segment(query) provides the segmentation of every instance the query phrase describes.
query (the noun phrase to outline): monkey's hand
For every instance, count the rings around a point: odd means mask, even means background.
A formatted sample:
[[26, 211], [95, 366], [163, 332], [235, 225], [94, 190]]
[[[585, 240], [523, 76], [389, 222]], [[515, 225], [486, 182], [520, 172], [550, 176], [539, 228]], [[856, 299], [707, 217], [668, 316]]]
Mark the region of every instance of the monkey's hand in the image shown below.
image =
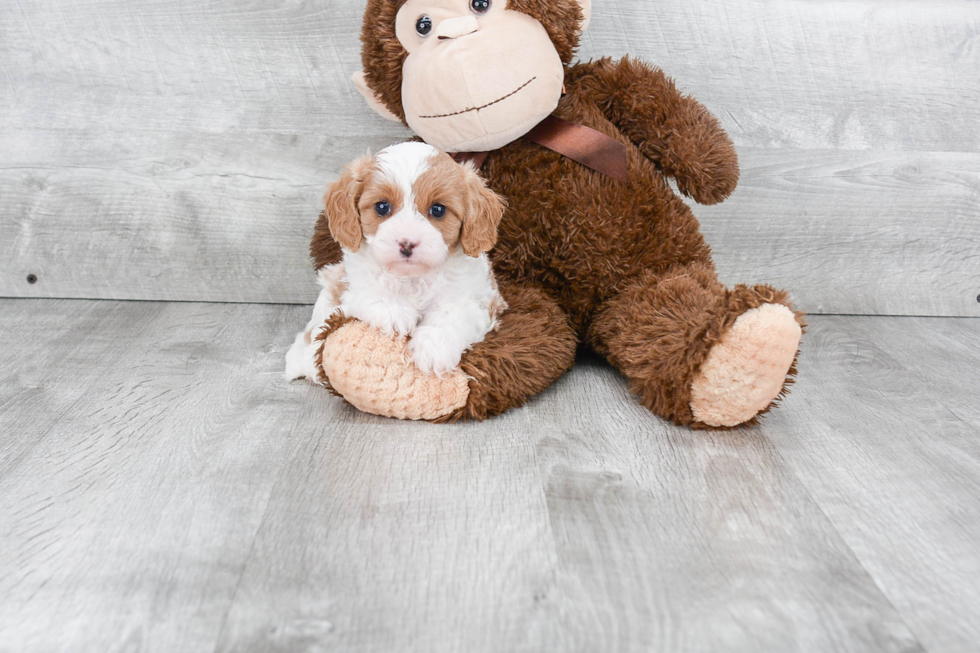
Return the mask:
[[668, 175], [675, 178], [680, 191], [703, 204], [715, 204], [727, 198], [735, 189], [739, 176], [737, 156], [733, 144], [714, 116], [696, 100], [679, 92], [672, 81], [659, 69], [628, 57], [616, 61], [606, 58], [575, 66], [569, 72], [569, 85], [575, 85], [597, 102], [607, 116], [642, 152]]

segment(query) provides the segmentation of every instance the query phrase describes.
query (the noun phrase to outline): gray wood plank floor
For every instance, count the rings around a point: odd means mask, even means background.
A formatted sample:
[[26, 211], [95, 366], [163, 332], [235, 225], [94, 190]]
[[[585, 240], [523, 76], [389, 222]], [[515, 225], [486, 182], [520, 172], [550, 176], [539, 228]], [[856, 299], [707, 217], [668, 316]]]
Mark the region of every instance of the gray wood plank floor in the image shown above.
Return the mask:
[[308, 307], [51, 300], [0, 300], [0, 631], [0, 651], [283, 651], [814, 651], [975, 651], [980, 631], [980, 377], [980, 319], [813, 317], [800, 380], [785, 405], [758, 427], [727, 433], [696, 433], [665, 424], [639, 407], [615, 371], [591, 356], [529, 406], [485, 423], [448, 426], [395, 422], [361, 414], [318, 389], [281, 379], [282, 356]]

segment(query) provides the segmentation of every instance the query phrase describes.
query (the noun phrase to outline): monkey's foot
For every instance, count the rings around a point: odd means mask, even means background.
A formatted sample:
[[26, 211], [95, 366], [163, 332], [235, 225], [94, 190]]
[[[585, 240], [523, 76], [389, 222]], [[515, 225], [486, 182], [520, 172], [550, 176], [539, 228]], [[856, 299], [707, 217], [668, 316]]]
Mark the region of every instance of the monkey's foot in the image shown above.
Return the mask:
[[318, 363], [322, 371], [321, 380], [326, 380], [334, 392], [361, 411], [382, 416], [411, 420], [434, 420], [447, 416], [465, 406], [469, 395], [469, 378], [458, 369], [442, 377], [422, 373], [412, 361], [407, 349], [407, 339], [388, 336], [362, 322], [346, 319], [342, 325], [325, 331]]
[[792, 310], [781, 304], [763, 304], [740, 315], [718, 344], [713, 347], [692, 385], [691, 408], [696, 421], [712, 427], [731, 427], [747, 422], [770, 407], [783, 391], [795, 360], [802, 334], [801, 326]]

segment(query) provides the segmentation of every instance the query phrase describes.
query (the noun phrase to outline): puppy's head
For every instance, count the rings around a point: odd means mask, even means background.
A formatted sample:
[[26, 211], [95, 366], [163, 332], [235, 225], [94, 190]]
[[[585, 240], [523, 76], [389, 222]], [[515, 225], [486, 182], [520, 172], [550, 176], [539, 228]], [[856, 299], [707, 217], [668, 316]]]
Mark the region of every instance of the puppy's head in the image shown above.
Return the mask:
[[332, 237], [345, 249], [357, 253], [364, 244], [375, 260], [388, 271], [399, 276], [418, 276], [442, 265], [451, 254], [459, 251], [474, 258], [493, 248], [504, 209], [503, 200], [490, 190], [471, 167], [458, 165], [450, 156], [422, 143], [404, 143], [384, 149], [374, 157], [366, 156], [349, 165], [325, 196], [326, 212]]

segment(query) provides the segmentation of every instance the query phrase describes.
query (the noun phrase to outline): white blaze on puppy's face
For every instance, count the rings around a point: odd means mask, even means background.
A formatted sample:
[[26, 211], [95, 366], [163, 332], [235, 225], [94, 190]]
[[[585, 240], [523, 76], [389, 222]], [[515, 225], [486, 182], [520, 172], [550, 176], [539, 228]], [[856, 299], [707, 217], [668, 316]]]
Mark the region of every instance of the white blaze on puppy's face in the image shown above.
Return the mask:
[[404, 143], [384, 149], [375, 157], [366, 156], [349, 165], [324, 197], [330, 233], [346, 252], [359, 253], [366, 244], [366, 255], [383, 270], [399, 276], [418, 277], [441, 266], [458, 250], [470, 257], [477, 257], [491, 249], [496, 241], [496, 232], [504, 211], [503, 200], [490, 190], [471, 167], [459, 165], [449, 156], [424, 143]]
[[431, 160], [440, 154], [433, 147], [420, 143], [404, 143], [381, 151], [377, 156], [375, 168], [367, 184], [359, 206], [364, 226], [365, 239], [372, 257], [387, 271], [400, 276], [414, 277], [422, 275], [444, 263], [449, 254], [449, 247], [442, 235], [418, 209], [416, 202], [415, 182], [431, 168]]

